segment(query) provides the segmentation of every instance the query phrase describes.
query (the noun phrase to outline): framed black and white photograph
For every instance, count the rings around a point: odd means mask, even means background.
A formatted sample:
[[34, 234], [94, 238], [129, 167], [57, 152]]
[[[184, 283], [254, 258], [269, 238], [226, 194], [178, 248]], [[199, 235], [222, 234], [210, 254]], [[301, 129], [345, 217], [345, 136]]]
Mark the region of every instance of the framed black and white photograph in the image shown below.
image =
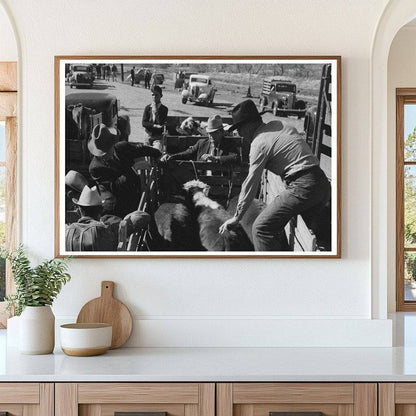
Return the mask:
[[324, 57], [152, 57], [56, 56], [55, 61], [55, 128], [56, 133], [55, 240], [55, 256], [104, 257], [185, 257], [306, 258], [340, 257], [340, 184], [341, 58], [336, 56]]

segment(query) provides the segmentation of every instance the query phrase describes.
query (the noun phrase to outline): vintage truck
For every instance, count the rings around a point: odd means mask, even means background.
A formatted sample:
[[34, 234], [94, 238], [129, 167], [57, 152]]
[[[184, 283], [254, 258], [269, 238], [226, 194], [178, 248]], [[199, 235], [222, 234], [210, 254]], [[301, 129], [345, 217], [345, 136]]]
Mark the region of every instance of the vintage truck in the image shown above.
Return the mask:
[[297, 86], [291, 80], [272, 77], [268, 77], [263, 80], [263, 85], [260, 97], [259, 106], [262, 111], [269, 109], [271, 109], [275, 116], [297, 116], [299, 119], [304, 117], [306, 112], [306, 101], [297, 99]]

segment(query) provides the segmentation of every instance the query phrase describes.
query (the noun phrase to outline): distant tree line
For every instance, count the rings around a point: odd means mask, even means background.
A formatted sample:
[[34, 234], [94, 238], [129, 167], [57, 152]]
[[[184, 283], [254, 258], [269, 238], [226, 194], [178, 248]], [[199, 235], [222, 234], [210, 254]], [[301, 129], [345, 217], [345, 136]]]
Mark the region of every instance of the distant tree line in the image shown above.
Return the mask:
[[180, 63], [176, 64], [167, 63], [151, 64], [142, 63], [125, 65], [123, 70], [128, 71], [134, 65], [136, 69], [144, 67], [149, 69], [153, 72], [155, 71], [169, 73], [176, 73], [180, 71], [199, 73], [208, 73], [223, 72], [241, 74], [246, 74], [268, 76], [283, 76], [301, 78], [320, 78], [322, 70], [322, 64], [289, 64], [285, 63], [273, 64], [255, 64], [239, 63], [231, 64], [227, 63], [201, 64]]

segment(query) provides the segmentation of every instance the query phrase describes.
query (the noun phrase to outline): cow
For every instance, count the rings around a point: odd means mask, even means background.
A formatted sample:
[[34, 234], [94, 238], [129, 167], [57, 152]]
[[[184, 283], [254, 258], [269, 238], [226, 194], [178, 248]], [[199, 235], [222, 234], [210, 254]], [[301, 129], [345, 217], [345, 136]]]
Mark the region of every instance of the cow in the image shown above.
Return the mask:
[[193, 180], [184, 184], [183, 188], [187, 192], [186, 205], [191, 213], [191, 217], [196, 223], [198, 228], [200, 242], [206, 251], [254, 251], [252, 243], [241, 225], [239, 224], [231, 230], [223, 234], [219, 234], [219, 227], [227, 220], [232, 217], [221, 205], [208, 197], [209, 190], [209, 186], [201, 181], [197, 180]]
[[[258, 199], [254, 199], [249, 206], [249, 207], [242, 218], [240, 222], [241, 225], [244, 230], [249, 238], [251, 242], [253, 242], [252, 233], [252, 227], [254, 222], [257, 217], [265, 207], [266, 205], [264, 202]], [[238, 195], [231, 199], [229, 206], [227, 208], [227, 212], [232, 216], [236, 211], [238, 200]]]
[[192, 215], [189, 209], [182, 203], [167, 202], [160, 205], [155, 214], [155, 222], [159, 233], [162, 238], [162, 249], [168, 251], [203, 251], [205, 250], [200, 241], [196, 222], [192, 219]]

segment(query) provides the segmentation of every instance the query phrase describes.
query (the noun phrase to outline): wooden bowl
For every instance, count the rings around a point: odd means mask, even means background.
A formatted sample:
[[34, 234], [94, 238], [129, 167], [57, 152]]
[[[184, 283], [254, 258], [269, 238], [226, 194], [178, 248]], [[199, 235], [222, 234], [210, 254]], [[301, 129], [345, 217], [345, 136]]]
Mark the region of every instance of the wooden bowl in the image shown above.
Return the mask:
[[64, 353], [71, 356], [91, 356], [103, 354], [111, 347], [112, 335], [112, 327], [110, 324], [102, 323], [73, 323], [71, 324], [61, 325], [60, 330], [61, 347]]

